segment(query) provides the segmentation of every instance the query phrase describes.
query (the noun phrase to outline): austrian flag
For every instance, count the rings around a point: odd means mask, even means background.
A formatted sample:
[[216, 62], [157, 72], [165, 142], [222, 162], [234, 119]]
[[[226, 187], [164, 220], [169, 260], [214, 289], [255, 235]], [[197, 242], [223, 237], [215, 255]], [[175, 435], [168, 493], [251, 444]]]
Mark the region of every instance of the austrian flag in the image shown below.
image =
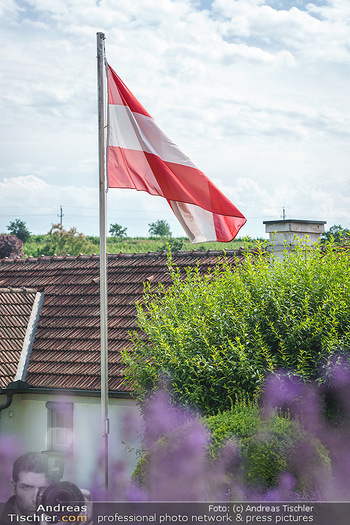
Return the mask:
[[152, 118], [132, 94], [110, 66], [108, 66], [108, 183], [110, 188], [129, 188], [166, 198], [169, 204], [192, 243], [208, 241], [231, 241], [246, 221], [244, 216], [160, 129]]

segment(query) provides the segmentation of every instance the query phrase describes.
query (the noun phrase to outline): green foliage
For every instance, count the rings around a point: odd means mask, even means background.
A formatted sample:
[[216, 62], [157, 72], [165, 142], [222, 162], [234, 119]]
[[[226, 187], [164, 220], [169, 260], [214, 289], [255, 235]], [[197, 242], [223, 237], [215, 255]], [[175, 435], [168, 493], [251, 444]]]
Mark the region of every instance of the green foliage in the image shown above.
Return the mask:
[[173, 238], [168, 240], [166, 240], [168, 241], [161, 246], [160, 246], [157, 251], [168, 251], [170, 250], [172, 252], [181, 251], [183, 248], [184, 243], [183, 239], [179, 238]]
[[231, 409], [223, 412], [219, 411], [216, 415], [202, 417], [204, 425], [209, 429], [211, 438], [210, 440], [209, 453], [212, 458], [216, 459], [225, 443], [230, 440], [239, 438], [242, 442], [249, 437], [256, 433], [260, 420], [260, 409], [255, 399], [252, 401], [240, 399], [236, 403]]
[[150, 223], [148, 224], [149, 228], [148, 232], [152, 235], [164, 237], [167, 236], [167, 237], [171, 237], [171, 233], [170, 226], [166, 220], [159, 220], [159, 218], [156, 222]]
[[112, 237], [120, 238], [121, 239], [127, 236], [126, 232], [128, 228], [124, 227], [124, 228], [120, 225], [116, 223], [110, 225], [109, 233], [113, 236]]
[[234, 472], [230, 472], [232, 478], [239, 477], [247, 487], [263, 490], [276, 486], [282, 474], [288, 472], [296, 481], [295, 491], [309, 491], [316, 490], [321, 477], [324, 480], [331, 475], [330, 461], [327, 450], [313, 434], [304, 430], [298, 420], [293, 420], [286, 414], [275, 412], [264, 418], [262, 410], [254, 403], [239, 401], [232, 410], [202, 419], [210, 432], [211, 440], [209, 451], [210, 455], [214, 460], [219, 458], [225, 444], [229, 442], [234, 443], [238, 448], [238, 456]]
[[[293, 477], [295, 492], [312, 492], [317, 490], [320, 482], [325, 483], [331, 476], [330, 460], [326, 449], [315, 435], [304, 429], [298, 420], [292, 420], [289, 415], [276, 411], [266, 417], [255, 401], [251, 402], [241, 400], [230, 410], [218, 413], [217, 415], [201, 418], [201, 422], [209, 432], [209, 443], [207, 450], [209, 464], [215, 473], [215, 464], [221, 471], [226, 470], [225, 475], [221, 477], [221, 482], [226, 485], [225, 493], [230, 492], [230, 488], [237, 484], [249, 491], [257, 489], [260, 493], [277, 486], [282, 475], [286, 473]], [[170, 434], [162, 435], [152, 450], [144, 453], [138, 462], [132, 476], [134, 481], [144, 488], [148, 483], [148, 471], [153, 460], [152, 454], [156, 454], [160, 447], [167, 449], [170, 458], [175, 444], [179, 449], [190, 428], [185, 425]]]
[[350, 230], [344, 228], [340, 225], [333, 225], [328, 231], [323, 234], [322, 233], [321, 239], [323, 242], [328, 241], [333, 241], [336, 243], [340, 244], [343, 242], [349, 241], [350, 239]]
[[[141, 253], [162, 251], [167, 249], [166, 243], [164, 242], [164, 238], [134, 237], [119, 238], [115, 237], [107, 237], [107, 252], [113, 254], [121, 252], [128, 253]], [[237, 249], [241, 247], [243, 242], [239, 237], [228, 243], [219, 243], [215, 242], [192, 245], [188, 239], [184, 237], [167, 239], [173, 248], [173, 240], [176, 245], [172, 250], [182, 250], [187, 251], [195, 249], [202, 251], [210, 249], [214, 250]], [[26, 255], [35, 257], [43, 253], [43, 249], [49, 241], [49, 234], [42, 234], [40, 235], [31, 235], [29, 239], [24, 245], [23, 250]], [[87, 251], [85, 249], [85, 254], [99, 253], [99, 237], [95, 236], [85, 236], [90, 243], [91, 248]], [[255, 241], [251, 240], [249, 245], [254, 247]]]
[[75, 256], [81, 254], [79, 253], [86, 254], [93, 253], [96, 249], [92, 242], [87, 240], [85, 236], [74, 228], [72, 228], [67, 231], [59, 224], [53, 225], [47, 236], [46, 244], [40, 249], [40, 253], [35, 254], [38, 256], [42, 254], [45, 255], [71, 255]]
[[146, 486], [147, 482], [147, 473], [149, 466], [150, 456], [149, 452], [145, 452], [140, 458], [137, 463], [135, 468], [132, 474], [132, 481], [136, 483], [140, 486], [142, 487]]
[[86, 236], [87, 242], [88, 240], [91, 244], [96, 246], [99, 247], [100, 242], [99, 237], [93, 236]]
[[19, 239], [24, 243], [30, 238], [30, 232], [27, 228], [25, 222], [20, 220], [21, 219], [17, 219], [14, 221], [10, 221], [9, 226], [8, 224], [7, 229], [10, 233], [10, 234], [15, 236]]
[[350, 348], [350, 287], [349, 254], [345, 249], [336, 249], [332, 243], [327, 243], [323, 250], [319, 245], [313, 249], [299, 245], [283, 259], [273, 261], [259, 248], [253, 253], [246, 253], [243, 263], [233, 269], [223, 260], [222, 264], [201, 276], [198, 269], [188, 269], [186, 278], [181, 278], [179, 272], [170, 266], [173, 284], [168, 290], [146, 288], [143, 303], [138, 305], [138, 323], [142, 331], [141, 335], [134, 334], [132, 350], [123, 354], [127, 369], [127, 380], [133, 384], [142, 402], [148, 390], [154, 389], [166, 375], [173, 396], [177, 402], [196, 406], [206, 414], [214, 414], [219, 410], [229, 409], [242, 394], [252, 397], [261, 390], [266, 374], [281, 369], [287, 370], [305, 380], [316, 378], [321, 364], [341, 346]]
[[[212, 250], [233, 250], [241, 248], [244, 244], [241, 238], [239, 238], [227, 243], [210, 242], [193, 245], [187, 237], [173, 237], [165, 240], [161, 237], [148, 238], [138, 237], [128, 237], [124, 239], [109, 237], [107, 240], [107, 251], [110, 253], [118, 253], [121, 251], [125, 253], [141, 253], [163, 251], [168, 251], [167, 245], [169, 242], [172, 251], [190, 251], [197, 250], [201, 251]], [[252, 240], [248, 243], [251, 247], [255, 246], [256, 241]], [[98, 238], [95, 238], [97, 242], [98, 245]]]

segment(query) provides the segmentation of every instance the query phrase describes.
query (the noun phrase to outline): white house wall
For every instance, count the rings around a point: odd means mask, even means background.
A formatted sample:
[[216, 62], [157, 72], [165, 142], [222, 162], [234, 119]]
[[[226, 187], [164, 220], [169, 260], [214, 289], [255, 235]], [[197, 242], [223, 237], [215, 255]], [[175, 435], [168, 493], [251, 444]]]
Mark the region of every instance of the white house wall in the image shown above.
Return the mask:
[[[100, 401], [98, 397], [73, 396], [65, 397], [59, 397], [55, 395], [48, 395], [28, 393], [14, 395], [12, 404], [1, 412], [0, 427], [0, 436], [11, 438], [17, 455], [29, 451], [47, 451], [48, 411], [45, 405], [47, 401], [68, 401], [74, 403], [73, 422], [73, 453], [65, 465], [64, 479], [69, 480], [84, 488], [91, 488], [95, 482], [102, 439], [102, 431]], [[109, 402], [110, 432], [109, 439], [109, 463], [124, 462], [127, 473], [131, 474], [137, 460], [136, 455], [129, 450], [140, 447], [141, 418], [135, 401], [131, 399], [111, 398]], [[0, 404], [7, 400], [4, 396], [0, 396]]]

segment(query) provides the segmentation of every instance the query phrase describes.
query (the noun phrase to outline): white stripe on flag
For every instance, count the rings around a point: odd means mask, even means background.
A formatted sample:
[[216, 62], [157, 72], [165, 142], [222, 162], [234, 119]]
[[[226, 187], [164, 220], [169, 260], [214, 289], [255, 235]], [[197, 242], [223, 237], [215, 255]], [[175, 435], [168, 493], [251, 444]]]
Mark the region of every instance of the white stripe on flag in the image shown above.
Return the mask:
[[109, 105], [109, 123], [110, 127], [109, 138], [109, 146], [132, 150], [143, 151], [156, 155], [166, 162], [170, 162], [195, 168], [195, 166], [189, 158], [181, 152], [177, 145], [173, 143], [157, 125], [153, 119], [138, 113], [133, 113], [128, 107], [121, 105]]
[[174, 201], [168, 201], [171, 207], [186, 233], [190, 240], [193, 244], [207, 241], [217, 241], [217, 237], [212, 213], [197, 206], [190, 204]]

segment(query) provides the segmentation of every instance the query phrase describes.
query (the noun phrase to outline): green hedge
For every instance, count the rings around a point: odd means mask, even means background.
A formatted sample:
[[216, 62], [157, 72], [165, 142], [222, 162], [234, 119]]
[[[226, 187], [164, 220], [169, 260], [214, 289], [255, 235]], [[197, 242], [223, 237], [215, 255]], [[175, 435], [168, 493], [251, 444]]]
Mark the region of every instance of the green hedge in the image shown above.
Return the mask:
[[[297, 420], [291, 420], [287, 415], [275, 412], [267, 418], [263, 417], [262, 410], [254, 403], [238, 402], [232, 410], [200, 419], [210, 436], [210, 442], [207, 448], [208, 462], [207, 478], [208, 490], [212, 493], [220, 493], [233, 498], [239, 493], [249, 495], [252, 491], [260, 495], [278, 486], [282, 476], [287, 473], [292, 478], [291, 492], [302, 494], [315, 494], [331, 477], [331, 468], [327, 450], [313, 434], [304, 430]], [[181, 450], [181, 442], [187, 440], [191, 427], [185, 426], [162, 436], [151, 450], [145, 453], [139, 461], [133, 474], [133, 479], [147, 491], [152, 490], [148, 476], [148, 470], [161, 449], [162, 456], [167, 449], [170, 458], [174, 449]], [[186, 468], [191, 470], [191, 466], [186, 462]], [[220, 486], [210, 487], [213, 482]], [[179, 457], [176, 463], [182, 463]]]
[[246, 489], [255, 489], [263, 491], [277, 486], [282, 474], [287, 473], [291, 475], [295, 483], [293, 490], [300, 492], [313, 492], [318, 490], [320, 485], [326, 482], [331, 477], [331, 466], [327, 450], [313, 434], [304, 430], [297, 419], [292, 419], [286, 414], [275, 412], [267, 418], [263, 417], [262, 409], [253, 403], [238, 402], [232, 410], [204, 418], [203, 422], [209, 430], [211, 435], [210, 455], [214, 460], [219, 457], [225, 443], [232, 441], [237, 444], [239, 452], [239, 459], [236, 465], [236, 472], [231, 473], [232, 479], [237, 479], [241, 481]]
[[284, 259], [272, 261], [262, 248], [258, 247], [255, 253], [246, 253], [244, 261], [232, 269], [225, 261], [205, 275], [201, 275], [198, 269], [188, 270], [186, 278], [181, 278], [177, 269], [170, 266], [173, 283], [169, 289], [160, 288], [156, 290], [147, 289], [142, 304], [138, 305], [138, 323], [143, 333], [133, 335], [133, 348], [123, 354], [127, 369], [127, 381], [133, 385], [141, 401], [149, 390], [156, 389], [160, 381], [165, 377], [177, 402], [196, 406], [207, 415], [229, 409], [242, 394], [252, 397], [260, 391], [266, 375], [279, 369], [290, 371], [305, 380], [315, 379], [322, 363], [340, 347], [350, 348], [350, 288], [349, 251], [327, 243], [324, 248], [318, 245], [314, 250], [299, 246]]

